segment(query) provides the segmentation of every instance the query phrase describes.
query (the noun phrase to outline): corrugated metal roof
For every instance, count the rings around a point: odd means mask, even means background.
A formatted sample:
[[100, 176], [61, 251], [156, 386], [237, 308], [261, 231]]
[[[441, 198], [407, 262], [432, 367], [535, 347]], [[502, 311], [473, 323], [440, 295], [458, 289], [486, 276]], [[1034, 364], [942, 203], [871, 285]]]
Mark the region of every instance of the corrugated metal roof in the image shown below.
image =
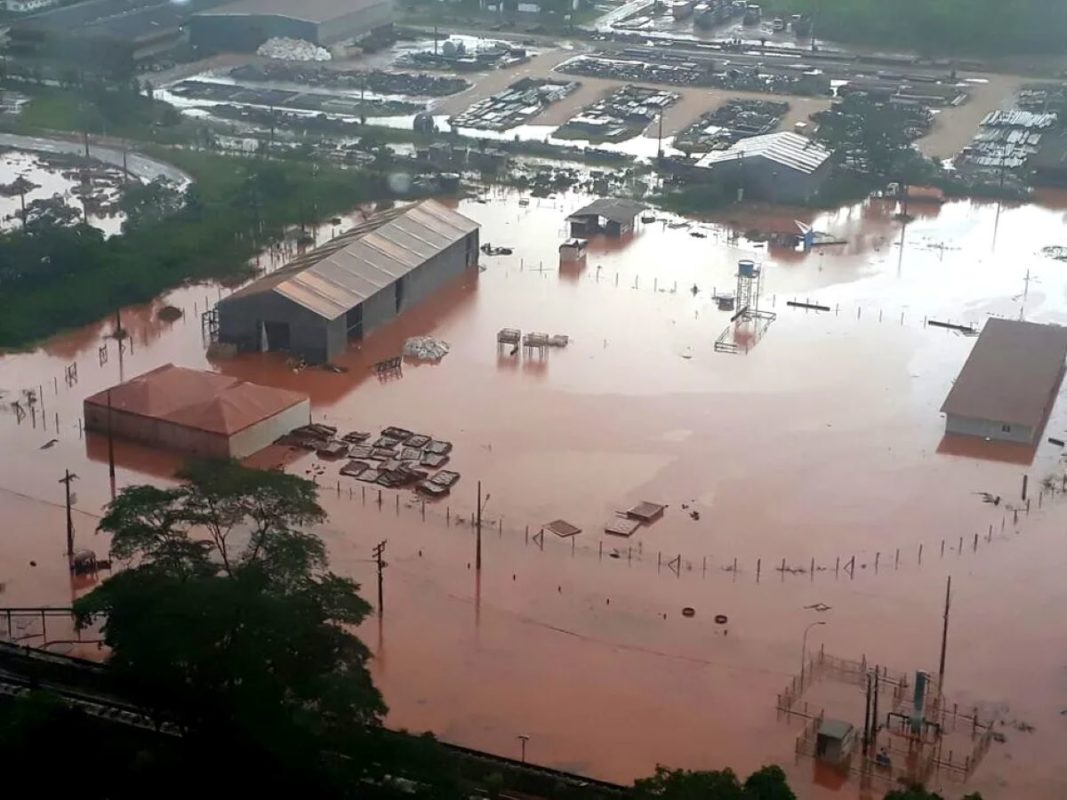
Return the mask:
[[272, 291], [327, 319], [335, 319], [391, 284], [479, 227], [477, 223], [433, 200], [426, 200], [416, 205], [388, 212], [382, 219], [373, 218], [353, 232], [349, 232], [304, 255], [271, 275], [266, 276], [224, 299], [222, 303], [266, 291]]
[[779, 132], [742, 139], [727, 149], [709, 152], [697, 161], [697, 166], [703, 168], [712, 168], [724, 162], [734, 162], [747, 158], [761, 157], [791, 169], [810, 175], [831, 157], [831, 152], [822, 146], [803, 136], [790, 132]]
[[567, 219], [595, 216], [602, 217], [620, 223], [632, 222], [634, 217], [647, 207], [642, 204], [629, 200], [614, 198], [600, 198], [572, 213]]
[[287, 0], [235, 0], [237, 1], [198, 12], [197, 16], [246, 15], [275, 15], [319, 23], [338, 18], [362, 9], [378, 6], [392, 6], [391, 0], [302, 0], [298, 3]]
[[992, 318], [989, 319], [941, 408], [942, 412], [967, 418], [1037, 427], [1041, 425], [1061, 380], [1067, 355], [1067, 327], [1038, 324], [1023, 321]]

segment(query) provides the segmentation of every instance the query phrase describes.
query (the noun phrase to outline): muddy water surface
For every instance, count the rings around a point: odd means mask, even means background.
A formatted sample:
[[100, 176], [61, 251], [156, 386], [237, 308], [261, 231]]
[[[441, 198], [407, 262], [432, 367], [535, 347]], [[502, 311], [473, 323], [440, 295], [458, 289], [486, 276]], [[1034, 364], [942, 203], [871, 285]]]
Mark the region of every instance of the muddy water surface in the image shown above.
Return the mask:
[[[784, 763], [802, 798], [830, 796], [808, 761], [792, 761], [799, 724], [776, 720], [775, 697], [799, 668], [802, 631], [815, 620], [807, 646], [904, 670], [936, 669], [946, 575], [954, 587], [946, 682], [949, 701], [1036, 726], [1031, 734], [1008, 727], [967, 786], [993, 797], [1059, 798], [1067, 794], [1062, 754], [1067, 728], [1067, 680], [1063, 528], [1067, 503], [1032, 491], [1029, 515], [1019, 500], [1021, 479], [1061, 475], [1060, 449], [1044, 442], [1033, 453], [944, 440], [939, 407], [975, 339], [923, 325], [930, 318], [979, 325], [989, 314], [1067, 322], [1067, 267], [1040, 254], [1041, 246], [1064, 243], [1063, 210], [961, 203], [912, 211], [916, 219], [903, 231], [892, 206], [872, 202], [821, 215], [759, 212], [680, 226], [674, 218], [644, 224], [625, 242], [594, 241], [584, 266], [558, 265], [565, 216], [589, 198], [566, 196], [519, 205], [514, 194], [490, 194], [459, 209], [482, 223], [482, 240], [516, 248], [512, 257], [482, 257], [483, 267], [355, 347], [339, 362], [348, 372], [292, 371], [281, 357], [250, 355], [210, 364], [203, 351], [198, 313], [227, 290], [194, 286], [123, 314], [134, 345], [120, 360], [126, 377], [168, 362], [211, 369], [311, 394], [314, 417], [347, 430], [399, 425], [453, 441], [452, 467], [465, 476], [449, 500], [424, 506], [410, 494], [377, 493], [338, 476], [337, 465], [271, 448], [254, 461], [317, 477], [332, 520], [324, 530], [335, 568], [373, 587], [370, 546], [387, 538], [386, 615], [364, 626], [394, 725], [433, 730], [448, 740], [514, 756], [525, 733], [530, 759], [628, 782], [658, 762], [696, 768]], [[78, 432], [83, 397], [120, 379], [120, 362], [108, 321], [0, 360], [0, 385], [8, 401], [37, 386], [45, 407], [19, 423], [7, 404], [0, 416], [0, 502], [6, 521], [0, 556], [5, 605], [65, 604], [73, 593], [64, 575], [61, 476], [67, 467], [78, 473], [77, 543], [104, 552], [107, 544], [91, 532], [109, 493], [105, 443]], [[744, 355], [716, 354], [712, 343], [729, 322], [710, 297], [733, 286], [738, 258], [757, 258], [765, 267], [763, 307], [778, 317]], [[450, 341], [453, 351], [437, 365], [405, 365], [402, 378], [379, 382], [368, 367], [420, 333]], [[848, 241], [810, 253], [764, 246], [736, 232], [795, 230], [795, 218]], [[167, 481], [177, 460], [135, 445], [119, 444], [117, 483]], [[497, 350], [495, 334], [502, 326], [568, 334], [572, 344], [538, 358]], [[663, 518], [624, 540], [600, 533], [615, 512], [641, 499], [669, 505]], [[483, 573], [476, 577], [470, 520], [478, 478], [487, 494]], [[559, 517], [584, 529], [570, 541], [539, 530]], [[1064, 437], [1067, 412], [1059, 403], [1046, 434]], [[830, 306], [825, 314], [787, 307], [794, 297]], [[164, 302], [186, 310], [176, 324], [156, 318]], [[77, 363], [80, 381], [68, 388], [62, 370]], [[988, 491], [1004, 499], [994, 508], [974, 493]]]

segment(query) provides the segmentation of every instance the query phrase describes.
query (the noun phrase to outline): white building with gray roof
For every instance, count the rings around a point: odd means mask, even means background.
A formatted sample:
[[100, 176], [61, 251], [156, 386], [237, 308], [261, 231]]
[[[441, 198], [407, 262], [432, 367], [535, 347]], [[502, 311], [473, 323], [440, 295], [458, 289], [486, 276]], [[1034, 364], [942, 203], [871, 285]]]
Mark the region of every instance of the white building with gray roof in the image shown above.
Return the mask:
[[477, 267], [479, 248], [479, 224], [431, 199], [420, 203], [374, 215], [360, 225], [224, 298], [218, 305], [218, 337], [221, 342], [235, 345], [242, 351], [286, 351], [312, 362], [330, 361], [346, 352], [348, 340], [358, 340], [422, 301], [454, 279]]
[[790, 132], [780, 132], [742, 139], [727, 149], [708, 152], [695, 163], [698, 170], [705, 170], [711, 179], [729, 182], [742, 191], [744, 198], [765, 200], [782, 203], [808, 202], [816, 196], [831, 171], [831, 152], [821, 145], [801, 135]]

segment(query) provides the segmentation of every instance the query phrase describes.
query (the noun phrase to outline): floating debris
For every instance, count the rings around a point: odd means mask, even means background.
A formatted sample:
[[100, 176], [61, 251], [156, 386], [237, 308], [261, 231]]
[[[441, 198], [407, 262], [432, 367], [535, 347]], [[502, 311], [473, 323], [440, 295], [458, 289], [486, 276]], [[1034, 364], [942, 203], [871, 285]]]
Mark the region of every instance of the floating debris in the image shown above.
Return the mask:
[[363, 472], [370, 468], [370, 465], [363, 461], [355, 460], [350, 460], [340, 469], [340, 474], [352, 477], [359, 478]]
[[666, 507], [665, 505], [655, 503], [647, 501], [642, 501], [626, 511], [627, 516], [646, 522], [650, 522], [662, 516]]
[[547, 524], [545, 528], [558, 536], [565, 538], [580, 534], [582, 529], [562, 519], [557, 519]]
[[166, 305], [158, 312], [157, 316], [161, 321], [168, 322], [173, 322], [181, 318], [184, 314], [183, 310], [172, 305]]
[[624, 537], [631, 537], [637, 530], [641, 524], [640, 520], [622, 517], [614, 520], [605, 526], [605, 532], [612, 535]]
[[405, 356], [420, 360], [438, 361], [451, 351], [448, 342], [427, 336], [411, 337], [405, 341], [403, 352]]

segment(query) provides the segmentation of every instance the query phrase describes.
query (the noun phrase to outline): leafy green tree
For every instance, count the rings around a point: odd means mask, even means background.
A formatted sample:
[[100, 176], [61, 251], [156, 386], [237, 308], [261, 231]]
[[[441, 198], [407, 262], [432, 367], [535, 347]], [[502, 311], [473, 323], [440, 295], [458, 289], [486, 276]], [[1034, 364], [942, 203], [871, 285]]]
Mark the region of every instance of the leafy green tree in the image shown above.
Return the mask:
[[790, 789], [784, 772], [778, 766], [766, 766], [755, 772], [742, 784], [735, 773], [729, 768], [719, 771], [699, 771], [673, 770], [658, 764], [654, 776], [635, 781], [634, 797], [640, 800], [644, 798], [662, 800], [796, 800], [795, 794]]
[[112, 535], [112, 555], [126, 567], [75, 605], [81, 621], [101, 617], [114, 678], [158, 721], [179, 727], [191, 757], [221, 767], [223, 762], [241, 758], [257, 766], [257, 779], [274, 791], [297, 787], [335, 788], [362, 775], [373, 766], [359, 755], [370, 732], [379, 724], [386, 708], [367, 671], [368, 650], [350, 631], [370, 612], [353, 582], [329, 572], [322, 540], [303, 529], [325, 519], [311, 482], [279, 472], [251, 470], [229, 461], [191, 465], [181, 475], [185, 482], [177, 487], [134, 486], [123, 490], [109, 508], [99, 527]]
[[796, 800], [796, 796], [790, 788], [784, 771], [776, 765], [764, 767], [750, 775], [746, 780], [744, 786], [746, 800]]
[[836, 0], [832, 4], [821, 0], [779, 0], [776, 8], [813, 15], [816, 38], [875, 43], [880, 46], [904, 47], [944, 57], [972, 53], [985, 54], [1008, 53], [1061, 52], [1063, 38], [1067, 33], [1067, 5], [1060, 0], [895, 0]]
[[635, 798], [660, 798], [660, 800], [745, 800], [744, 790], [735, 773], [730, 768], [720, 771], [701, 771], [673, 770], [658, 764], [653, 777], [635, 781]]
[[134, 182], [127, 185], [119, 201], [119, 208], [126, 216], [122, 229], [127, 232], [146, 225], [155, 225], [181, 210], [184, 200], [183, 193], [176, 188], [173, 183], [161, 177], [144, 184]]

